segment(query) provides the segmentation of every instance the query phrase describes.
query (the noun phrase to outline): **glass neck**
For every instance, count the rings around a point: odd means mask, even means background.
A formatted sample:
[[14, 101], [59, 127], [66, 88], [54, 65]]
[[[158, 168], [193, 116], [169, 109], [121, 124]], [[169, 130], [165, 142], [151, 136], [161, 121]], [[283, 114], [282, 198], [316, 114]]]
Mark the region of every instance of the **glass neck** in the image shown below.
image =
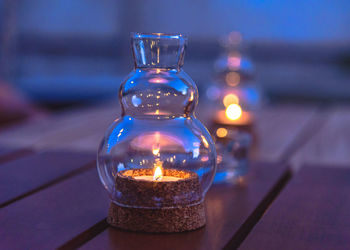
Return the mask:
[[185, 50], [186, 46], [187, 39], [181, 35], [172, 35], [160, 33], [153, 33], [149, 34], [143, 33], [133, 33], [131, 38], [134, 60], [135, 68], [152, 68], [175, 69], [179, 69], [183, 66]]

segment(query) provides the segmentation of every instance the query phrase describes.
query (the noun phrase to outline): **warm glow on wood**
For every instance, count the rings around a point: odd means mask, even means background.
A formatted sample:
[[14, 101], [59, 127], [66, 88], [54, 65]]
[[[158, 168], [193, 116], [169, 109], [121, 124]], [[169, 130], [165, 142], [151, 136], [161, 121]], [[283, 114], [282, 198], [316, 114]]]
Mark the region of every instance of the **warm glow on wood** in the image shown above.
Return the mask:
[[226, 109], [225, 113], [227, 118], [231, 120], [235, 120], [239, 119], [242, 115], [242, 111], [241, 107], [237, 104], [230, 104]]

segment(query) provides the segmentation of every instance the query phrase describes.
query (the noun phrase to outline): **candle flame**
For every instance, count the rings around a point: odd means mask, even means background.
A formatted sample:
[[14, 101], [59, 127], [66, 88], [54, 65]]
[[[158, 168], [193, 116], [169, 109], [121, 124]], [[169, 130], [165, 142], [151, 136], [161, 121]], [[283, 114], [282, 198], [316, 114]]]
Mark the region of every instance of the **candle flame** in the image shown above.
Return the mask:
[[158, 181], [162, 180], [163, 177], [162, 162], [158, 160], [154, 165], [154, 172], [153, 179], [154, 181]]
[[226, 109], [225, 113], [228, 119], [232, 120], [236, 120], [240, 118], [242, 115], [242, 111], [241, 107], [237, 104], [230, 104]]

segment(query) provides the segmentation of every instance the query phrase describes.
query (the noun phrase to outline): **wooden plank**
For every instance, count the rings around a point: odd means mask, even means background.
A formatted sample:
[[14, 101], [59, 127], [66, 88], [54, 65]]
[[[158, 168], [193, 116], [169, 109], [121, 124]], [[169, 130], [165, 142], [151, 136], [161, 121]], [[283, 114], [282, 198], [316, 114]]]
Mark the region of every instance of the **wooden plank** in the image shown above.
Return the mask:
[[[146, 234], [130, 232], [109, 228], [81, 247], [84, 249], [219, 249], [223, 247], [230, 241], [240, 241], [241, 236], [247, 228], [251, 227], [268, 206], [269, 194], [275, 185], [280, 179], [285, 170], [284, 166], [276, 164], [259, 163], [252, 166], [252, 171], [248, 174], [247, 178], [238, 185], [216, 185], [211, 188], [206, 198], [207, 224], [205, 228], [190, 232], [170, 234]], [[258, 205], [264, 203], [264, 207]]]
[[290, 156], [287, 151], [290, 151], [291, 147], [304, 128], [312, 121], [317, 111], [317, 107], [315, 106], [278, 105], [266, 108], [257, 113], [255, 126], [256, 140], [256, 144], [253, 149], [252, 156], [255, 159], [263, 161], [284, 161], [288, 162]]
[[33, 150], [25, 148], [20, 149], [10, 148], [0, 148], [0, 164], [4, 163], [5, 162], [13, 160], [17, 158], [24, 157], [22, 156], [28, 155], [33, 153]]
[[316, 135], [307, 143], [299, 151], [293, 158], [292, 161], [294, 165], [300, 166], [304, 164], [308, 164], [331, 167], [332, 166], [337, 166], [350, 167], [350, 156], [349, 152], [350, 144], [350, 135], [349, 131], [350, 123], [350, 108], [343, 106], [341, 107], [335, 107], [328, 110], [325, 110], [319, 114], [319, 123], [314, 125], [314, 129], [319, 129]]
[[83, 232], [100, 221], [105, 217], [108, 208], [107, 195], [99, 181], [96, 169], [92, 169], [84, 173], [66, 180], [18, 201], [2, 209], [0, 213], [0, 245], [2, 249], [53, 249], [58, 247], [70, 239], [74, 236]]
[[45, 152], [37, 154], [29, 155], [0, 165], [0, 208], [41, 187], [49, 184], [56, 179], [69, 174], [80, 169], [89, 163], [93, 163], [96, 157], [94, 154], [81, 153], [55, 152]]
[[[32, 124], [28, 124], [9, 131], [0, 136], [0, 141], [21, 146], [25, 146], [34, 147], [38, 149], [67, 149], [81, 151], [91, 152], [95, 153], [103, 134], [119, 113], [120, 106], [116, 103], [80, 110], [71, 111], [65, 115], [53, 116], [52, 118]], [[253, 154], [253, 159], [261, 161], [272, 161], [281, 160], [284, 154], [298, 133], [308, 124], [316, 110], [316, 106], [302, 106], [280, 105], [278, 106], [265, 106], [257, 114], [255, 130], [257, 137], [257, 142]], [[214, 113], [213, 106], [209, 106], [201, 99], [196, 113], [197, 113], [200, 120], [208, 126], [211, 122], [210, 115]]]
[[350, 169], [336, 169], [303, 167], [277, 199], [242, 244], [240, 249], [350, 249], [350, 202], [349, 198], [350, 188]]
[[4, 148], [0, 148], [0, 157], [4, 157], [3, 156], [13, 152], [14, 150], [15, 149]]
[[[56, 114], [43, 119], [29, 122], [11, 128], [5, 131], [0, 134], [0, 145], [19, 147], [33, 147], [39, 149], [56, 149], [55, 145], [59, 145], [62, 140], [66, 142], [66, 144], [74, 143], [77, 138], [87, 136], [91, 131], [90, 127], [96, 123], [101, 124], [112, 121], [118, 111], [116, 101], [111, 104], [109, 103], [102, 105], [74, 110], [67, 112]], [[64, 145], [58, 149], [65, 149], [67, 145]], [[100, 132], [103, 136], [104, 130]], [[95, 146], [94, 151], [97, 150]]]

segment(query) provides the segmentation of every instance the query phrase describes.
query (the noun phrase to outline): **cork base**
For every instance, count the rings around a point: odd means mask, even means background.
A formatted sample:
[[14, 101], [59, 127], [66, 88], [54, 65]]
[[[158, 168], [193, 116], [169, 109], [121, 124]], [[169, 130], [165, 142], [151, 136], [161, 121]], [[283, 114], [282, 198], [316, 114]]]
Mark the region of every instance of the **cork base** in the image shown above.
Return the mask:
[[204, 204], [202, 203], [195, 205], [176, 208], [162, 208], [158, 209], [136, 208], [126, 207], [120, 206], [112, 202], [109, 209], [109, 214], [107, 220], [108, 223], [112, 226], [131, 231], [150, 232], [180, 232], [194, 230], [204, 226], [206, 222]]

